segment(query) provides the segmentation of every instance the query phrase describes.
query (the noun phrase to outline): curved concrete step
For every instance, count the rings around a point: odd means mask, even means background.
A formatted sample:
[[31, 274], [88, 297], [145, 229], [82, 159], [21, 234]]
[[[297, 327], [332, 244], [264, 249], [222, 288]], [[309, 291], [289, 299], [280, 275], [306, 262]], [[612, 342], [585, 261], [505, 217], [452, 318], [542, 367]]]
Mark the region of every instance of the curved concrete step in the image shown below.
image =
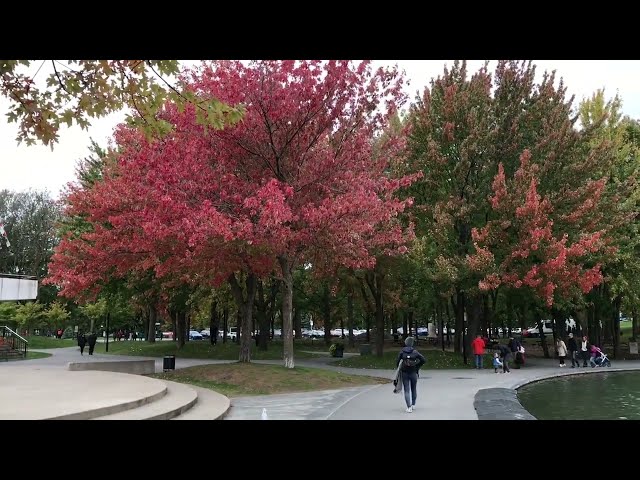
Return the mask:
[[52, 419], [85, 420], [134, 408], [159, 399], [167, 393], [167, 385], [159, 380], [136, 375], [99, 371], [72, 372], [63, 370], [55, 371], [48, 369], [4, 366], [0, 370], [0, 419]]
[[170, 381], [159, 380], [166, 385], [167, 391], [166, 395], [158, 400], [141, 406], [137, 408], [95, 418], [95, 420], [167, 420], [177, 416], [187, 411], [195, 404], [198, 399], [198, 393], [190, 386]]
[[171, 420], [220, 420], [226, 415], [230, 408], [230, 399], [221, 394], [209, 389], [190, 385], [190, 388], [194, 389], [197, 393], [197, 402], [193, 407], [184, 413]]

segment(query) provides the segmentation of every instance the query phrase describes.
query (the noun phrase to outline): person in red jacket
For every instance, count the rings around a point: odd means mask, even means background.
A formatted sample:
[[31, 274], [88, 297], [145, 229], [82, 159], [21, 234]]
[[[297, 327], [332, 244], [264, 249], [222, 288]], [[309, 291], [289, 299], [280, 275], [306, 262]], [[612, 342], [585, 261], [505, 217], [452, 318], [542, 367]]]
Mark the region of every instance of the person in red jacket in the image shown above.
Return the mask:
[[483, 357], [485, 349], [485, 342], [479, 333], [472, 342], [472, 347], [475, 359], [476, 369], [483, 369]]

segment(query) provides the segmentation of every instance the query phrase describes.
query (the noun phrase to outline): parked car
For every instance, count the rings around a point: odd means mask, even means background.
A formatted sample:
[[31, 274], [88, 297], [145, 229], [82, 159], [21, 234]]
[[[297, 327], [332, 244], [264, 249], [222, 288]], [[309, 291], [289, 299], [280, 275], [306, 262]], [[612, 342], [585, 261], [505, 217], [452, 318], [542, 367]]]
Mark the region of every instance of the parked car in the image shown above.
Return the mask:
[[200, 331], [200, 333], [204, 339], [206, 339], [210, 338], [210, 329], [204, 329]]
[[172, 331], [168, 331], [166, 332], [162, 332], [162, 338], [169, 339], [173, 339], [173, 333]]
[[198, 332], [193, 330], [189, 332], [189, 340], [203, 340], [203, 336]]
[[231, 341], [236, 340], [237, 337], [238, 327], [230, 327], [228, 332], [227, 333], [227, 338], [233, 340]]

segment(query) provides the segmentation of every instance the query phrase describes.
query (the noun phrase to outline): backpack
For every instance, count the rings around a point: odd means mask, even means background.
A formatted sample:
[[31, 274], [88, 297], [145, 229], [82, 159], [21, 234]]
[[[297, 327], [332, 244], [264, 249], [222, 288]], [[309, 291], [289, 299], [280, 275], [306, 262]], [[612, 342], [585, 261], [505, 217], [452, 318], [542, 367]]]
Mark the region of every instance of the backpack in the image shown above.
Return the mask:
[[403, 352], [403, 354], [402, 365], [407, 368], [413, 368], [417, 366], [420, 362], [418, 356], [414, 353], [416, 352], [407, 353]]

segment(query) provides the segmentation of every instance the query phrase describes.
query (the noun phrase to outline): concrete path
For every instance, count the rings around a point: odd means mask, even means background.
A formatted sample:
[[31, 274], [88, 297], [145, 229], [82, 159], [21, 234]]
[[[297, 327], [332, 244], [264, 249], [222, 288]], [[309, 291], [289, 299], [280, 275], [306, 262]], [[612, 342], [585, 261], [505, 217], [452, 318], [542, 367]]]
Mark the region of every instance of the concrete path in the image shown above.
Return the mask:
[[[258, 419], [262, 408], [266, 408], [270, 419], [306, 419], [355, 420], [478, 420], [474, 405], [474, 397], [479, 390], [489, 388], [516, 388], [532, 381], [558, 376], [574, 374], [588, 374], [605, 371], [617, 371], [631, 369], [640, 369], [640, 361], [614, 361], [612, 368], [560, 368], [555, 359], [531, 359], [525, 368], [512, 370], [507, 374], [495, 374], [492, 369], [423, 370], [418, 385], [418, 397], [415, 411], [410, 414], [405, 412], [404, 393], [393, 394], [392, 380], [395, 370], [356, 369], [330, 366], [326, 361], [313, 359], [295, 362], [301, 366], [312, 366], [353, 374], [389, 378], [389, 384], [346, 390], [338, 398], [332, 391], [285, 395], [286, 400], [279, 398], [269, 405], [270, 396], [232, 399], [232, 409], [228, 419], [245, 418]], [[272, 361], [262, 361], [257, 363], [277, 363]], [[302, 409], [296, 405], [305, 405]]]
[[[418, 385], [418, 398], [415, 412], [406, 414], [403, 393], [394, 394], [391, 382], [395, 370], [357, 369], [332, 366], [337, 359], [327, 356], [319, 356], [312, 359], [299, 359], [295, 365], [327, 369], [349, 374], [388, 378], [390, 383], [346, 389], [264, 396], [238, 397], [231, 400], [232, 407], [226, 419], [260, 419], [263, 407], [267, 409], [268, 419], [394, 419], [403, 420], [415, 419], [432, 420], [459, 419], [478, 420], [474, 407], [474, 397], [479, 390], [490, 388], [516, 388], [529, 382], [549, 377], [579, 373], [584, 374], [631, 369], [640, 369], [640, 361], [614, 361], [612, 368], [559, 368], [556, 359], [530, 359], [525, 368], [512, 370], [509, 374], [495, 374], [492, 369], [423, 370]], [[13, 368], [44, 369], [64, 369], [69, 361], [84, 362], [142, 359], [155, 359], [157, 371], [162, 371], [162, 358], [98, 354], [80, 356], [77, 346], [68, 348], [40, 350], [52, 354], [51, 357], [11, 363]], [[176, 358], [176, 368], [184, 368], [196, 365], [233, 363], [232, 360], [189, 359]], [[282, 365], [281, 360], [263, 360], [254, 363]]]

